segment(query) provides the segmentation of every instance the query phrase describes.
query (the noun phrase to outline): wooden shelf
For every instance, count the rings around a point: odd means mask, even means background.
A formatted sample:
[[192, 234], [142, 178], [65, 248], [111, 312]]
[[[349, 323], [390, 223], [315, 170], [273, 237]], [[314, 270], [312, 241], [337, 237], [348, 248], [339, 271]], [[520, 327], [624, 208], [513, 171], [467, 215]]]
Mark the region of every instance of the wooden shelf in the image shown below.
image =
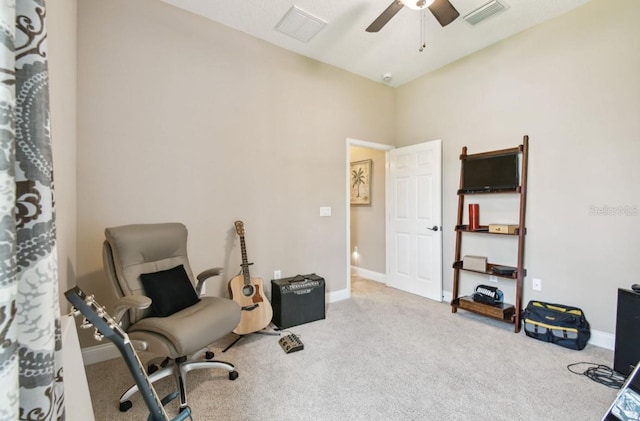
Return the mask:
[[492, 194], [515, 193], [521, 193], [521, 186], [513, 188], [497, 189], [489, 190], [467, 191], [460, 189], [457, 192], [458, 195], [465, 195], [488, 194]]
[[[464, 191], [464, 165], [461, 165], [460, 180], [460, 187], [457, 192], [458, 198], [457, 217], [455, 229], [456, 242], [453, 267], [454, 271], [451, 310], [455, 314], [459, 308], [496, 319], [514, 324], [514, 332], [519, 333], [521, 326], [522, 292], [526, 270], [524, 266], [524, 250], [526, 230], [525, 225], [527, 186], [528, 149], [528, 136], [524, 136], [522, 144], [514, 148], [470, 154], [467, 153], [467, 146], [463, 147], [460, 160], [472, 159], [497, 156], [507, 154], [520, 154], [520, 169], [519, 186], [514, 188], [473, 191]], [[470, 230], [468, 224], [463, 224], [463, 218], [467, 197], [474, 195], [501, 194], [500, 193], [518, 194], [519, 207], [517, 227], [514, 233], [501, 233], [489, 232], [487, 224], [475, 230]], [[485, 271], [472, 270], [463, 268], [462, 243], [463, 237], [469, 234], [486, 234], [517, 238], [517, 244], [507, 244], [517, 247], [517, 262], [514, 272], [508, 275], [494, 273], [492, 269], [496, 266], [512, 266], [487, 263]], [[513, 280], [513, 288], [515, 293], [514, 304], [508, 304], [490, 305], [476, 302], [469, 296], [459, 297], [460, 283], [466, 281], [464, 272], [469, 272]], [[512, 243], [506, 240], [500, 242]], [[478, 247], [476, 243], [473, 247]]]
[[[453, 263], [453, 269], [463, 270], [464, 271], [478, 273], [482, 274], [495, 276], [508, 279], [517, 279], [517, 268], [513, 273], [509, 275], [499, 274], [493, 272], [493, 266], [506, 266], [508, 265], [503, 265], [491, 263], [487, 263], [487, 271], [479, 271], [468, 269], [463, 268], [463, 261], [458, 261]], [[522, 268], [523, 276], [527, 275], [526, 274], [526, 269]]]
[[[503, 236], [518, 236], [521, 228], [516, 228], [514, 233], [503, 233], [489, 232], [489, 225], [480, 225], [478, 229], [474, 230], [470, 230], [468, 225], [464, 224], [460, 225], [456, 225], [455, 230], [459, 232], [467, 232], [474, 233], [487, 234]], [[526, 227], [523, 232], [526, 234]]]
[[463, 296], [456, 299], [451, 303], [452, 306], [476, 313], [502, 321], [509, 323], [514, 323], [515, 308], [513, 304], [503, 303], [495, 305], [490, 305], [476, 302], [469, 296]]

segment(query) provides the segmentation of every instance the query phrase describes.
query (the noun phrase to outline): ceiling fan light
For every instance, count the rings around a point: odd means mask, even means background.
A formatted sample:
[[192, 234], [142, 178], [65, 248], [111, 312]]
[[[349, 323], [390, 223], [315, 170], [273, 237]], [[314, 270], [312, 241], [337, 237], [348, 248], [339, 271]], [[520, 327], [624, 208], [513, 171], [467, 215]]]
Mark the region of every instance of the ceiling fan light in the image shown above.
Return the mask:
[[435, 0], [401, 0], [402, 3], [407, 7], [414, 10], [421, 10], [426, 8], [431, 5], [434, 1]]

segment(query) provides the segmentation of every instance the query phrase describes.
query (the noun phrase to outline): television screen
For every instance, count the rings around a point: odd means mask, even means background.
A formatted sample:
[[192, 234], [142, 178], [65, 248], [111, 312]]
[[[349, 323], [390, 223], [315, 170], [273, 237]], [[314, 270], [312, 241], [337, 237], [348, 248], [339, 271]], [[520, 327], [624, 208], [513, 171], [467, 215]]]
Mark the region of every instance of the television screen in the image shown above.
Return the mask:
[[469, 158], [462, 160], [463, 171], [462, 192], [487, 191], [513, 189], [519, 186], [519, 178], [518, 153], [485, 157]]

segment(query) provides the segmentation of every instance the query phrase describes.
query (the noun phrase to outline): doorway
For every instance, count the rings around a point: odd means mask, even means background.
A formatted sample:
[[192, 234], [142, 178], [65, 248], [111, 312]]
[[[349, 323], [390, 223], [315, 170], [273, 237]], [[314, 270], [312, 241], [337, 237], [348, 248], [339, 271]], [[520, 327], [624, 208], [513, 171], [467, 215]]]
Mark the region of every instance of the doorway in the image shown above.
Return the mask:
[[[346, 143], [347, 169], [346, 225], [347, 265], [345, 298], [350, 297], [352, 272], [384, 284], [438, 301], [442, 301], [442, 265], [441, 144], [440, 140], [399, 148], [388, 145], [348, 138]], [[351, 163], [370, 156], [375, 158], [371, 160], [372, 173], [370, 202], [363, 206], [351, 206]], [[365, 227], [366, 235], [352, 235], [352, 231]], [[384, 168], [380, 168], [383, 159], [384, 152]], [[412, 227], [408, 229], [407, 222], [411, 222]], [[362, 241], [366, 243], [353, 244]]]
[[[346, 147], [346, 185], [346, 233], [347, 255], [346, 292], [349, 297], [351, 293], [351, 276], [354, 271], [364, 277], [386, 284], [385, 238], [386, 190], [386, 184], [388, 168], [388, 151], [393, 150], [393, 146], [355, 139], [347, 138]], [[351, 191], [351, 162], [371, 160], [370, 189], [369, 204], [353, 206], [354, 215], [361, 218], [352, 220]], [[359, 244], [352, 244], [352, 230], [356, 231], [364, 224], [374, 224], [375, 229], [365, 233], [361, 232]], [[364, 263], [369, 267], [373, 267], [373, 270], [365, 270], [357, 265]], [[369, 260], [363, 262], [363, 258]]]

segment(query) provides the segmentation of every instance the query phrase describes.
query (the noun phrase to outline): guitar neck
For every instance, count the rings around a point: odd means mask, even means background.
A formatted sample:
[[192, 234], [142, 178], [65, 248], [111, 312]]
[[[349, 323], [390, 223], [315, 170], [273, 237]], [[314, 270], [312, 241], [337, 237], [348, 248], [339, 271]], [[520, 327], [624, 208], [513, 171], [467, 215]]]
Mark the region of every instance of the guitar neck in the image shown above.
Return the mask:
[[[149, 420], [156, 421], [168, 421], [169, 419], [163, 405], [151, 383], [145, 369], [128, 336], [117, 322], [107, 313], [105, 309], [96, 302], [92, 296], [88, 296], [77, 286], [65, 292], [66, 297], [77, 311], [81, 313], [90, 324], [94, 326], [97, 331], [116, 345], [123, 357], [133, 377], [150, 412]], [[174, 420], [183, 420], [189, 415], [191, 411], [183, 411]], [[83, 328], [91, 326], [83, 323]], [[96, 335], [96, 339], [101, 339], [100, 335]]]
[[249, 269], [250, 263], [248, 263], [248, 260], [244, 235], [241, 235], [240, 238], [241, 248], [242, 264], [241, 264], [244, 280], [245, 285], [249, 285], [251, 281]]
[[120, 351], [144, 399], [146, 404], [150, 411], [150, 415], [149, 419], [155, 421], [168, 421], [169, 419], [163, 405], [151, 383], [144, 367], [138, 355], [130, 341], [128, 340], [121, 346], [116, 345]]

